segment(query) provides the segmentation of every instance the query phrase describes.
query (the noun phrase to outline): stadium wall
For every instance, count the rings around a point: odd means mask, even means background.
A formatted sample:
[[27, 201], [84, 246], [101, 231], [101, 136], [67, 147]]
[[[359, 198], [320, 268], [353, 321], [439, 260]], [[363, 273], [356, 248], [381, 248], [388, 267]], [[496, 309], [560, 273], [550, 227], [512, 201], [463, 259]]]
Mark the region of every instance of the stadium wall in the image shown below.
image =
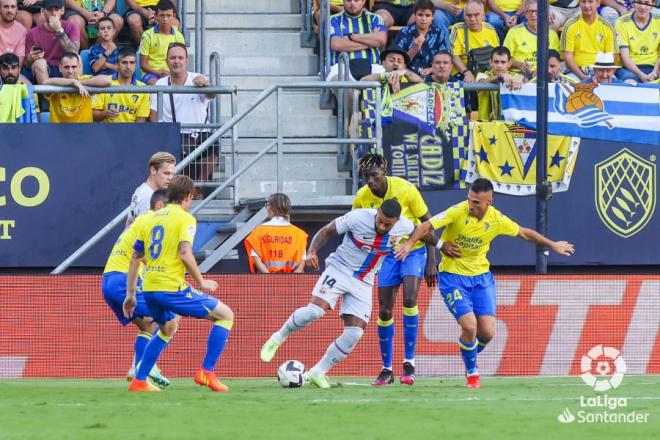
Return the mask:
[[[498, 277], [497, 337], [480, 356], [480, 370], [486, 375], [575, 375], [581, 373], [580, 359], [594, 346], [600, 344], [621, 350], [630, 374], [660, 374], [660, 301], [660, 275], [605, 276], [538, 276], [508, 275]], [[122, 378], [130, 366], [135, 326], [121, 328], [103, 301], [100, 286], [101, 276], [1, 276], [0, 284], [0, 378]], [[294, 309], [307, 303], [317, 275], [223, 275], [211, 277], [219, 283], [218, 297], [231, 306], [236, 316], [235, 325], [217, 371], [221, 377], [274, 377], [278, 364], [289, 359], [299, 359], [309, 368], [321, 357], [327, 346], [341, 332], [341, 322], [336, 312], [331, 312], [304, 332], [291, 335], [270, 365], [260, 362], [258, 355], [261, 345], [281, 324]], [[419, 375], [463, 375], [462, 364], [457, 346], [458, 329], [437, 292], [431, 293], [425, 286], [420, 293], [420, 327], [417, 363]], [[170, 377], [191, 377], [203, 359], [209, 322], [186, 318], [159, 363]], [[353, 353], [332, 371], [331, 375], [374, 376], [381, 368], [375, 324], [377, 313], [375, 308], [365, 336]], [[395, 318], [395, 366], [402, 361], [400, 298]]]

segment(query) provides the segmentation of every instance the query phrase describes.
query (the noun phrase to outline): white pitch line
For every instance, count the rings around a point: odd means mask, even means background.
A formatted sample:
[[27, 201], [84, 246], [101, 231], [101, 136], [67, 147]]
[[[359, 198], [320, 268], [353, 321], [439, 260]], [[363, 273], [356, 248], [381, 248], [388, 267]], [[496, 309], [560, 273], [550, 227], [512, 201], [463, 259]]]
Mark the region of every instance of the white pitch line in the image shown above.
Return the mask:
[[[391, 398], [389, 395], [387, 399], [372, 399], [368, 398], [352, 399], [313, 399], [308, 402], [315, 404], [322, 403], [345, 403], [349, 404], [362, 403], [390, 403], [394, 401], [398, 403], [426, 403], [449, 402], [483, 401], [486, 402], [506, 402], [504, 401], [523, 402], [550, 401], [578, 401], [581, 397], [562, 397], [540, 398], [484, 398], [471, 396], [463, 398], [438, 398], [434, 399], [414, 398]], [[660, 400], [660, 396], [644, 396], [636, 397], [616, 396], [616, 398], [625, 398], [629, 400]]]

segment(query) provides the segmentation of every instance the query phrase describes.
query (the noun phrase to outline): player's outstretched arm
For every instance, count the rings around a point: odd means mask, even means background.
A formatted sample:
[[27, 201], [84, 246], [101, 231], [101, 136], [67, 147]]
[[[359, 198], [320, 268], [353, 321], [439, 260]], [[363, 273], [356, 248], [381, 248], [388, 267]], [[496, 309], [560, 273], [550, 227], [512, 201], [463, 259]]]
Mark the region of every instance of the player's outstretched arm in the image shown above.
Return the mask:
[[309, 266], [316, 270], [320, 269], [320, 267], [317, 254], [319, 249], [323, 247], [327, 242], [329, 238], [338, 234], [336, 227], [335, 221], [333, 220], [318, 231], [313, 238], [310, 244], [310, 246], [305, 259], [305, 265]]
[[[429, 238], [428, 235], [433, 235], [433, 231], [434, 229], [430, 221], [425, 221], [425, 222], [417, 226], [407, 241], [401, 245], [395, 253], [395, 258], [398, 260], [403, 260], [409, 253], [411, 248], [415, 242], [420, 240], [426, 243], [430, 243], [432, 239]], [[435, 239], [437, 244], [437, 237], [436, 239]]]
[[134, 312], [136, 307], [136, 300], [135, 295], [137, 287], [137, 279], [140, 262], [143, 258], [144, 254], [136, 250], [134, 250], [129, 266], [127, 277], [127, 283], [126, 296], [123, 305], [123, 313], [126, 318], [132, 318]]
[[530, 242], [548, 247], [560, 255], [569, 256], [574, 254], [575, 250], [573, 244], [563, 241], [553, 241], [549, 239], [532, 229], [521, 227], [519, 229], [518, 237]]
[[218, 287], [216, 282], [212, 280], [207, 280], [203, 278], [193, 254], [192, 249], [192, 243], [185, 241], [179, 242], [179, 256], [186, 269], [187, 273], [196, 281], [200, 289], [200, 290], [214, 292]]

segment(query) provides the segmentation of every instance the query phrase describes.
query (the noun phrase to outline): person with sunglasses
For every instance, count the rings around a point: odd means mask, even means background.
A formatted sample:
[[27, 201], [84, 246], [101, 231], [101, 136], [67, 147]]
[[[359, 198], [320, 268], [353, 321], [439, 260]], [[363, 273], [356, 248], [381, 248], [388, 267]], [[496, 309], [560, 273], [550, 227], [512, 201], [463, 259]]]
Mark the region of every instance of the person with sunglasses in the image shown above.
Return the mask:
[[0, 123], [21, 123], [36, 122], [36, 114], [38, 111], [36, 104], [36, 97], [33, 92], [32, 95], [26, 85], [30, 83], [20, 74], [20, 64], [19, 57], [13, 53], [6, 53], [0, 56]]

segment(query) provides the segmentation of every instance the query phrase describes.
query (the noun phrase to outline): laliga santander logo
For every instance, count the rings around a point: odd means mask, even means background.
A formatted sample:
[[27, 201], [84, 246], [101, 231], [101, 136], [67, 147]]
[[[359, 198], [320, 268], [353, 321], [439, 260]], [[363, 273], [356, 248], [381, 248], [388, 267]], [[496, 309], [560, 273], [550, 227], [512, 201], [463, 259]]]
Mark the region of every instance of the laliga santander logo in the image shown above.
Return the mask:
[[606, 391], [610, 389], [616, 389], [621, 383], [627, 368], [624, 359], [620, 356], [620, 351], [612, 347], [604, 347], [600, 344], [590, 349], [588, 353], [581, 358], [581, 377], [586, 384], [592, 387], [597, 391]]

